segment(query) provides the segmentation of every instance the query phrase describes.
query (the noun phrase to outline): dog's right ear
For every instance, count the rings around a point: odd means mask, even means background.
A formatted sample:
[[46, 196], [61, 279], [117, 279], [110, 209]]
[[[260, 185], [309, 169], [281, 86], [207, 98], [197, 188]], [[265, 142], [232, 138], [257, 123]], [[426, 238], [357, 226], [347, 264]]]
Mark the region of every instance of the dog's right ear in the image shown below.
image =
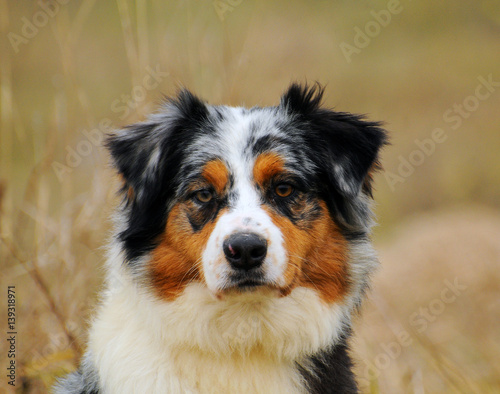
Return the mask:
[[204, 102], [186, 90], [182, 90], [175, 99], [167, 99], [162, 108], [159, 112], [149, 117], [146, 121], [126, 127], [109, 136], [106, 141], [106, 145], [111, 155], [114, 166], [122, 176], [124, 181], [123, 191], [128, 202], [140, 206], [146, 205], [155, 199], [162, 197], [166, 201], [166, 194], [172, 193], [173, 181], [182, 159], [182, 147], [189, 142], [193, 129], [208, 117], [208, 110]]
[[115, 167], [122, 177], [124, 182], [122, 190], [125, 200], [126, 223], [118, 238], [123, 242], [127, 260], [131, 262], [153, 248], [159, 237], [164, 231], [171, 202], [173, 201], [179, 180], [179, 169], [184, 160], [186, 148], [195, 137], [197, 130], [204, 130], [203, 125], [208, 117], [208, 108], [201, 100], [184, 90], [174, 99], [168, 99], [158, 113], [151, 116], [144, 122], [129, 126], [109, 136], [106, 143]]

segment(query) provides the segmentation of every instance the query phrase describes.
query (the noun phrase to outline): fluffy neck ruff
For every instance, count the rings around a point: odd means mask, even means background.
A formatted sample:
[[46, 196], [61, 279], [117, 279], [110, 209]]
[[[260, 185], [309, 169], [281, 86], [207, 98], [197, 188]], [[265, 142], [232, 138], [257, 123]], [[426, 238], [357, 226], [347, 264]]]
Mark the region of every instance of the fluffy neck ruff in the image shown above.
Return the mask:
[[312, 289], [296, 288], [287, 297], [278, 297], [270, 291], [258, 291], [231, 295], [222, 300], [215, 299], [203, 284], [191, 283], [176, 300], [167, 302], [158, 299], [147, 290], [135, 284], [126, 273], [114, 271], [106, 296], [91, 331], [89, 346], [105, 392], [109, 389], [131, 392], [135, 388], [141, 391], [169, 387], [171, 392], [243, 392], [268, 391], [274, 386], [278, 392], [304, 392], [306, 385], [300, 373], [300, 368], [310, 369], [307, 361], [310, 356], [335, 344], [349, 320], [349, 307], [343, 304], [329, 305], [323, 302]]

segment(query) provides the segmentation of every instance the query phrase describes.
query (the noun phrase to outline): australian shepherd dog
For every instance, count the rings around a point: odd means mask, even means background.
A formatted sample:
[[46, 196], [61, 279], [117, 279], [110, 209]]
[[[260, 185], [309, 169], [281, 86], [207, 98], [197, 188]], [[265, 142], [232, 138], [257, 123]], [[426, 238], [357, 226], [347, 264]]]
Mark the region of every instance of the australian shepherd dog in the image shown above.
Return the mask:
[[106, 142], [115, 166], [123, 181], [123, 202], [115, 217], [115, 235], [109, 248], [107, 284], [90, 330], [87, 350], [78, 370], [57, 383], [56, 393], [357, 393], [348, 346], [352, 318], [360, 304], [378, 260], [370, 241], [372, 176], [379, 166], [378, 155], [387, 138], [379, 123], [367, 121], [361, 116], [330, 110], [322, 106], [322, 87], [292, 84], [276, 106], [247, 108], [209, 105], [185, 90], [165, 102], [160, 110], [145, 121], [111, 134]]

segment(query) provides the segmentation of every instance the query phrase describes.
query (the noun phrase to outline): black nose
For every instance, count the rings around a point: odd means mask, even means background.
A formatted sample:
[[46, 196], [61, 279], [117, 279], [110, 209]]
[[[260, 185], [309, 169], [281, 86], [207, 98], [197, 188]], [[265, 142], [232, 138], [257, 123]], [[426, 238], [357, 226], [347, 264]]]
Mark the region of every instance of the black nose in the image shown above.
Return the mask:
[[223, 250], [227, 260], [234, 269], [244, 270], [248, 271], [261, 265], [262, 264], [267, 253], [267, 241], [256, 234], [250, 233], [237, 233], [227, 238], [223, 243]]

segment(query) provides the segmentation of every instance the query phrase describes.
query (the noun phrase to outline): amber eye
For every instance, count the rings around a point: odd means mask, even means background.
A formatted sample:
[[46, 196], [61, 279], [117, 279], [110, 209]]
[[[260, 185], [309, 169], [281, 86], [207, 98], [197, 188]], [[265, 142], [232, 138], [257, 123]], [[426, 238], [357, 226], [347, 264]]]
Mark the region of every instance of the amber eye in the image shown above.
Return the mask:
[[275, 193], [280, 197], [284, 198], [288, 197], [293, 193], [294, 189], [290, 184], [284, 183], [280, 183], [282, 184], [278, 184], [275, 188]]
[[213, 197], [213, 195], [211, 191], [209, 190], [203, 189], [205, 190], [199, 190], [195, 195], [196, 200], [202, 203], [207, 203], [211, 201]]

